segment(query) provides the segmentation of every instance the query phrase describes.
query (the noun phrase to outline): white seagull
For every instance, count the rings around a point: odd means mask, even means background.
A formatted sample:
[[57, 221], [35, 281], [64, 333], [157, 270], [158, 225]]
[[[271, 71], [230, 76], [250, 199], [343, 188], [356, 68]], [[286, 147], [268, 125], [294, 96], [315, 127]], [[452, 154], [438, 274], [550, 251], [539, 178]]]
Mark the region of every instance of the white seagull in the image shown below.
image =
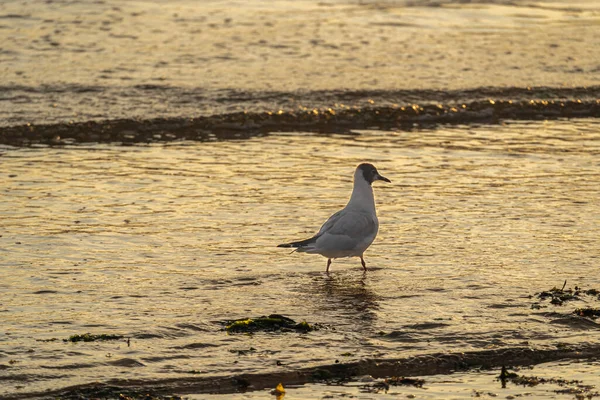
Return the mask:
[[322, 226], [316, 235], [308, 239], [279, 245], [278, 247], [296, 248], [295, 251], [321, 255], [328, 258], [326, 272], [328, 272], [332, 259], [348, 257], [360, 257], [363, 270], [367, 270], [363, 254], [372, 243], [377, 235], [379, 224], [376, 212], [372, 183], [379, 180], [391, 183], [391, 181], [379, 174], [377, 170], [372, 164], [362, 163], [355, 169], [353, 190], [350, 199], [345, 207], [331, 216]]

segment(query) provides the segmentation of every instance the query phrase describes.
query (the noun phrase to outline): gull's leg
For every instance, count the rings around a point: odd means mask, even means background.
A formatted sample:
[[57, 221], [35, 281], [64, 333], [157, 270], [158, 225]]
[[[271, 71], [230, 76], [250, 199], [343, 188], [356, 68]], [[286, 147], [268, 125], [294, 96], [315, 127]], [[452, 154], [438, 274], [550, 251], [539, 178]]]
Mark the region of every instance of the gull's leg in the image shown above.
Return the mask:
[[327, 274], [329, 272], [329, 268], [331, 264], [332, 260], [331, 262], [331, 259], [328, 259], [327, 264], [326, 272]]
[[367, 272], [366, 264], [362, 256], [360, 256], [362, 266], [365, 272], [366, 270]]

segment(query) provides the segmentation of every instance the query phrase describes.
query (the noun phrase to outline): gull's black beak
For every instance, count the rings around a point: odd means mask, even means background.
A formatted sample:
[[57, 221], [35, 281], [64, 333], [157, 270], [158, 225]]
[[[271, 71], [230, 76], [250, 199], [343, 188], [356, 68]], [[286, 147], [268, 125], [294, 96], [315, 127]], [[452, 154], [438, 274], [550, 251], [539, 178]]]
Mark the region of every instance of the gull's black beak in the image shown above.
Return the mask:
[[383, 176], [378, 173], [377, 174], [377, 180], [380, 180], [390, 183], [392, 182], [387, 178]]

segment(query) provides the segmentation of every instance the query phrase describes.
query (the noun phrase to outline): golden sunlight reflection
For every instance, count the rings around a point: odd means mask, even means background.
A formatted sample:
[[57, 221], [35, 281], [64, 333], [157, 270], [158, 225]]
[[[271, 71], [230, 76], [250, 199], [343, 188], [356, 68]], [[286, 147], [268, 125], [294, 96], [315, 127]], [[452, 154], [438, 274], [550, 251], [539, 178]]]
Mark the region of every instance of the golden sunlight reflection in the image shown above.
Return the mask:
[[[132, 347], [110, 347], [112, 357], [146, 365], [137, 375], [141, 379], [193, 369], [232, 374], [230, 350], [245, 346], [277, 352], [276, 359], [290, 367], [317, 365], [347, 353], [356, 358], [382, 355], [400, 348], [404, 355], [531, 344], [574, 343], [588, 340], [596, 334], [563, 326], [548, 330], [549, 321], [556, 317], [532, 308], [540, 301], [528, 296], [567, 282], [586, 288], [599, 288], [597, 270], [600, 177], [596, 160], [600, 150], [593, 120], [576, 120], [389, 133], [367, 130], [353, 135], [312, 136], [279, 134], [242, 141], [137, 146], [99, 145], [10, 150], [1, 156], [6, 177], [0, 183], [3, 226], [0, 268], [11, 273], [3, 276], [0, 289], [9, 294], [3, 298], [3, 321], [10, 326], [10, 337], [39, 341], [34, 355], [21, 351], [13, 340], [4, 342], [29, 371], [43, 377], [31, 387], [47, 388], [56, 382], [47, 377], [45, 353], [62, 369], [86, 357], [63, 352], [61, 339], [78, 332], [97, 331], [129, 335]], [[381, 173], [393, 180], [391, 185], [374, 185], [381, 232], [365, 256], [371, 269], [365, 274], [355, 260], [336, 260], [330, 276], [324, 275], [324, 258], [282, 251], [274, 246], [287, 238], [313, 234], [325, 218], [345, 203], [351, 190], [353, 167], [364, 160], [374, 162]], [[251, 338], [223, 335], [221, 320], [282, 313], [294, 319], [328, 327], [312, 335], [275, 338], [258, 335]], [[115, 367], [102, 363], [91, 364], [89, 375], [67, 374], [71, 384], [110, 377]], [[237, 368], [241, 371], [265, 371], [260, 359], [244, 358]], [[108, 347], [100, 346], [87, 352], [103, 360]], [[202, 342], [203, 352], [191, 351]]]

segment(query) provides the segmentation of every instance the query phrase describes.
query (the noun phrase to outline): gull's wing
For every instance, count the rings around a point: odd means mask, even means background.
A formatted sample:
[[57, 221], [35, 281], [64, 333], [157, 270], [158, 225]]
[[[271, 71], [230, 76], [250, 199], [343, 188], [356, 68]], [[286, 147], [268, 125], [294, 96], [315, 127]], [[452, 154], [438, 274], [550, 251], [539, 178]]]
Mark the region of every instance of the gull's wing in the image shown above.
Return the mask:
[[344, 252], [354, 251], [358, 248], [364, 249], [369, 246], [377, 234], [378, 228], [378, 221], [374, 214], [344, 208], [331, 216], [323, 225], [317, 234], [310, 238], [300, 241], [285, 244], [281, 244], [277, 247], [292, 247], [301, 252], [316, 253], [324, 255], [328, 257], [346, 257], [349, 255]]
[[344, 209], [337, 212], [330, 217], [321, 228], [315, 237], [325, 234], [346, 236], [350, 238], [364, 238], [376, 234], [378, 228], [377, 223], [373, 216], [366, 213]]
[[340, 218], [341, 214], [343, 213], [345, 209], [343, 209], [339, 211], [330, 216], [330, 218], [323, 224], [318, 232], [314, 237], [317, 237], [321, 235], [325, 232], [332, 228]]
[[378, 223], [375, 216], [369, 213], [362, 212], [344, 209], [331, 217], [322, 227], [318, 235], [314, 237], [315, 241], [313, 245], [314, 249], [321, 253], [325, 252], [335, 258], [335, 254], [341, 252], [341, 254], [348, 251], [352, 251], [365, 245], [369, 245], [376, 236], [378, 228]]
[[307, 248], [313, 246], [317, 240], [321, 236], [330, 229], [339, 221], [340, 217], [344, 211], [344, 208], [331, 216], [322, 226], [318, 232], [313, 236], [307, 239], [278, 245], [278, 247], [284, 247]]

